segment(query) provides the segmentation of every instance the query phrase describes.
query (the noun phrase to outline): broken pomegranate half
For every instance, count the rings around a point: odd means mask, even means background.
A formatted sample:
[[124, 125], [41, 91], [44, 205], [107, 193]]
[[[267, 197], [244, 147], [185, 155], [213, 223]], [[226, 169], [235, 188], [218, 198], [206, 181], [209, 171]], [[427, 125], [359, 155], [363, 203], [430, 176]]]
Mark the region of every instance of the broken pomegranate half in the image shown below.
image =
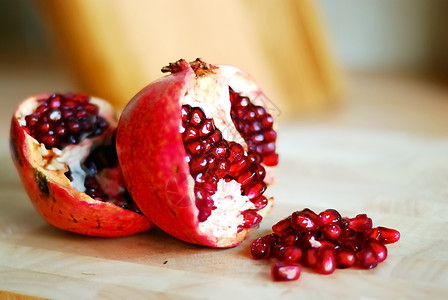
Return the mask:
[[10, 137], [11, 154], [19, 175], [31, 201], [41, 216], [53, 226], [77, 233], [96, 236], [122, 236], [145, 231], [152, 227], [152, 223], [140, 211], [127, 192], [118, 163], [115, 146], [115, 135], [116, 119], [112, 106], [105, 101], [82, 94], [44, 94], [28, 98], [19, 105], [12, 118]]
[[252, 228], [257, 227], [263, 217], [272, 205], [272, 199], [265, 195], [266, 188], [273, 180], [272, 167], [278, 164], [275, 142], [276, 138], [272, 115], [267, 112], [267, 98], [247, 74], [235, 67], [208, 64], [198, 59], [190, 63], [182, 59], [165, 67], [161, 71], [172, 73], [144, 87], [128, 104], [121, 115], [117, 131], [117, 152], [126, 183], [132, 196], [143, 212], [159, 227], [168, 233], [190, 243], [219, 247], [228, 247], [238, 245]]

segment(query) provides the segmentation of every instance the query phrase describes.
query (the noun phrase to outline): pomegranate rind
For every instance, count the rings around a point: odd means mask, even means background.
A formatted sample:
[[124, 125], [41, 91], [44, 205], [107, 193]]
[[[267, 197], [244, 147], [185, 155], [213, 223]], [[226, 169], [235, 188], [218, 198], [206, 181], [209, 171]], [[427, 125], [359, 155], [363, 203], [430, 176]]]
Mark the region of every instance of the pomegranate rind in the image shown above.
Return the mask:
[[[182, 60], [178, 71], [154, 81], [137, 93], [124, 109], [119, 121], [116, 140], [118, 157], [126, 184], [131, 195], [143, 213], [147, 216], [160, 228], [169, 234], [189, 243], [224, 248], [239, 245], [252, 229], [244, 229], [232, 237], [217, 237], [205, 234], [199, 230], [198, 211], [193, 197], [189, 195], [189, 167], [185, 159], [186, 154], [179, 128], [181, 124], [181, 102], [187, 92], [195, 83], [197, 75], [187, 63]], [[269, 204], [263, 209], [257, 212], [261, 215], [265, 215], [272, 207], [272, 198], [269, 198]], [[236, 75], [237, 69], [229, 66], [227, 70]], [[255, 89], [251, 85], [248, 93], [254, 93]]]
[[[153, 227], [153, 223], [145, 216], [117, 206], [113, 204], [93, 199], [85, 193], [78, 191], [71, 187], [68, 179], [62, 170], [49, 170], [42, 167], [42, 157], [40, 152], [41, 146], [34, 138], [29, 135], [19, 122], [22, 109], [38, 99], [50, 96], [48, 95], [38, 95], [27, 99], [18, 107], [11, 121], [10, 136], [10, 148], [12, 157], [22, 183], [33, 205], [42, 218], [55, 227], [68, 231], [91, 236], [114, 237], [130, 235], [146, 231]], [[111, 120], [112, 115], [108, 115], [106, 119]], [[106, 113], [111, 112], [106, 109]]]

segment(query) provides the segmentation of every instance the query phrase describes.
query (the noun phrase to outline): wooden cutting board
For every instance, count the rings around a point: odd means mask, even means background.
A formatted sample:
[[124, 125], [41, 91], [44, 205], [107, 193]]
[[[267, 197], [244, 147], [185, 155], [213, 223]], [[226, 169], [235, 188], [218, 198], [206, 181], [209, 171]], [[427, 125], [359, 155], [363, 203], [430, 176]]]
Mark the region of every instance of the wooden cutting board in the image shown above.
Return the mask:
[[[2, 144], [1, 171], [0, 236], [0, 296], [15, 299], [16, 294], [58, 299], [117, 298], [207, 299], [252, 298], [264, 299], [335, 298], [443, 299], [448, 297], [448, 219], [448, 138], [405, 134], [398, 132], [354, 129], [321, 125], [293, 124], [283, 126], [280, 142], [282, 162], [278, 169], [278, 182], [270, 191], [277, 196], [277, 204], [250, 240], [233, 249], [214, 249], [187, 244], [177, 240], [156, 229], [139, 235], [114, 239], [86, 237], [61, 231], [46, 224], [34, 211], [18, 180], [7, 152], [6, 142]], [[268, 262], [249, 259], [249, 241], [258, 236], [267, 233], [274, 222], [296, 210], [309, 207], [317, 211], [332, 207], [337, 208], [343, 215], [350, 216], [364, 212], [373, 218], [375, 224], [399, 229], [403, 237], [399, 242], [388, 246], [389, 254], [388, 259], [373, 270], [339, 270], [325, 277], [305, 268], [297, 282], [277, 283], [271, 281]]]

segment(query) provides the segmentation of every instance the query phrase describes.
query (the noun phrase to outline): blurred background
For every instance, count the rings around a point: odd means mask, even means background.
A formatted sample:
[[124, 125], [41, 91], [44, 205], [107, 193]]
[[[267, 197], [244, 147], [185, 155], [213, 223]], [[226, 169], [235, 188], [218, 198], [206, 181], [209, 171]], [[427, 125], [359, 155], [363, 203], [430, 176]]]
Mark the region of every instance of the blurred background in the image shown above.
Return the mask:
[[448, 1], [400, 0], [295, 0], [193, 1], [89, 0], [61, 1], [0, 0], [0, 82], [3, 119], [8, 119], [15, 105], [28, 95], [44, 92], [84, 91], [109, 100], [122, 108], [135, 93], [148, 83], [161, 76], [160, 68], [172, 61], [182, 58], [190, 60], [200, 57], [211, 63], [236, 65], [248, 71], [256, 80], [279, 109], [279, 119], [289, 120], [357, 105], [374, 94], [378, 104], [383, 96], [369, 92], [381, 90], [394, 81], [405, 90], [422, 80], [443, 88], [448, 76]]

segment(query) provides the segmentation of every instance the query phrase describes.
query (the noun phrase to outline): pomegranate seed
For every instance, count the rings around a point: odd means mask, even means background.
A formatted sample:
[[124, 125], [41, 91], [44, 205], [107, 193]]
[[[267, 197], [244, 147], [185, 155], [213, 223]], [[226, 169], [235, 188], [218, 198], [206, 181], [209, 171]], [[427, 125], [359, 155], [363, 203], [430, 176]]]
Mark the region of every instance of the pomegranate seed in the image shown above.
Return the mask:
[[317, 271], [322, 274], [329, 274], [333, 273], [336, 268], [336, 264], [335, 253], [334, 249], [324, 247], [318, 251], [317, 257], [316, 268]]
[[400, 238], [400, 234], [399, 231], [392, 229], [384, 227], [377, 227], [380, 233], [379, 241], [382, 243], [387, 244], [393, 243], [397, 242]]
[[228, 158], [230, 154], [230, 152], [228, 148], [223, 144], [217, 146], [213, 149], [213, 153], [215, 157], [219, 159]]
[[258, 182], [249, 189], [246, 194], [247, 195], [249, 199], [254, 199], [258, 197], [262, 194], [263, 194], [266, 189], [267, 185], [263, 182]]
[[242, 158], [238, 161], [233, 163], [230, 168], [230, 174], [233, 176], [245, 170], [248, 166], [248, 161], [246, 158]]
[[278, 154], [274, 153], [272, 153], [263, 157], [263, 163], [267, 166], [275, 166], [277, 165], [279, 160], [278, 158]]
[[274, 281], [291, 281], [296, 280], [300, 277], [301, 269], [300, 265], [296, 263], [289, 263], [278, 261], [274, 263], [273, 262], [271, 269], [271, 275]]
[[194, 140], [185, 145], [185, 147], [191, 155], [195, 156], [196, 155], [200, 155], [203, 149], [202, 143], [200, 141]]
[[288, 217], [284, 219], [272, 226], [272, 229], [275, 234], [280, 235], [289, 229], [291, 225], [291, 217]]
[[308, 213], [304, 211], [296, 211], [298, 212], [294, 212], [291, 216], [292, 217], [291, 222], [292, 227], [298, 230], [302, 231], [306, 231], [313, 230], [318, 228], [318, 223], [317, 225], [316, 219], [313, 219], [313, 216]]
[[255, 173], [249, 171], [244, 173], [237, 178], [237, 180], [242, 186], [243, 187], [247, 186], [250, 183], [255, 179]]
[[350, 228], [356, 231], [366, 231], [372, 229], [373, 225], [372, 219], [368, 217], [364, 214], [359, 214], [361, 215], [358, 215], [354, 218], [348, 219], [349, 227]]
[[276, 251], [275, 256], [278, 260], [286, 262], [297, 262], [302, 256], [302, 251], [300, 248], [293, 246], [282, 246], [281, 248]]
[[264, 129], [268, 129], [272, 128], [273, 122], [273, 117], [270, 115], [266, 115], [262, 120], [262, 124]]
[[275, 141], [277, 137], [277, 133], [273, 130], [271, 130], [273, 129], [269, 130], [265, 132], [264, 133], [264, 140], [267, 142], [273, 142]]
[[325, 224], [325, 225], [338, 222], [341, 220], [341, 216], [338, 211], [337, 211], [333, 209], [327, 209], [319, 214], [318, 217], [321, 224]]
[[184, 134], [184, 140], [194, 139], [199, 136], [198, 130], [197, 129], [193, 127], [189, 127], [187, 131]]
[[297, 245], [300, 240], [300, 236], [295, 232], [292, 230], [287, 230], [280, 235], [280, 242], [281, 244], [286, 246], [293, 245]]
[[309, 248], [304, 251], [302, 259], [303, 263], [307, 266], [313, 268], [317, 265], [318, 257], [318, 249], [314, 248]]
[[379, 263], [383, 262], [387, 257], [387, 249], [385, 245], [375, 240], [371, 239], [372, 240], [369, 240], [367, 244], [375, 253]]
[[268, 259], [271, 251], [271, 246], [265, 237], [260, 237], [253, 242], [251, 246], [251, 252], [252, 256], [256, 259]]
[[195, 126], [199, 126], [205, 119], [205, 115], [202, 109], [196, 107], [191, 110], [191, 115], [190, 124], [194, 125]]
[[242, 213], [244, 218], [244, 222], [243, 224], [244, 228], [253, 228], [257, 227], [260, 222], [261, 222], [262, 218], [256, 211], [252, 210], [247, 210], [243, 212]]
[[343, 249], [345, 250], [340, 250], [336, 252], [336, 256], [337, 266], [339, 268], [348, 268], [354, 265], [355, 263], [355, 255], [354, 251], [347, 249]]
[[200, 129], [199, 132], [201, 136], [205, 136], [211, 133], [214, 126], [213, 120], [211, 119], [206, 119], [204, 122], [204, 123]]
[[251, 202], [255, 205], [255, 209], [258, 210], [260, 210], [267, 206], [268, 202], [267, 198], [265, 196], [261, 196], [255, 199], [252, 199]]
[[190, 105], [183, 105], [181, 109], [181, 113], [182, 121], [186, 121], [190, 119], [190, 115], [191, 107]]
[[356, 253], [355, 256], [357, 265], [361, 267], [361, 268], [368, 269], [374, 268], [378, 265], [378, 261], [377, 256], [375, 252], [372, 248], [365, 248]]
[[333, 224], [328, 224], [330, 225], [325, 225], [321, 227], [321, 228], [323, 235], [330, 239], [336, 240], [341, 234], [341, 229], [339, 225]]

